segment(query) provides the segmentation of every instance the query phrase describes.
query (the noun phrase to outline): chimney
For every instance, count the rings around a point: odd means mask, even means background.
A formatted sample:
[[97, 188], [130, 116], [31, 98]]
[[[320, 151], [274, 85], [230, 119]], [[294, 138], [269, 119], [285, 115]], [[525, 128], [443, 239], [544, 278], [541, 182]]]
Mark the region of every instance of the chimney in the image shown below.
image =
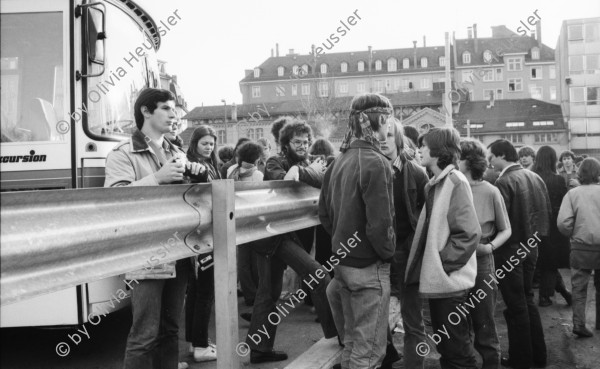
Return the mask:
[[426, 37], [424, 34], [423, 39], [423, 47], [426, 47]]
[[237, 114], [237, 107], [236, 103], [232, 103], [232, 111], [231, 115], [232, 117], [232, 121], [237, 122], [238, 119]]
[[413, 64], [416, 69], [417, 66], [417, 41], [413, 41]]
[[536, 37], [538, 45], [538, 46], [541, 50], [542, 46], [542, 41], [541, 24], [541, 20], [540, 18], [536, 24]]
[[293, 55], [294, 53], [294, 49], [289, 49], [289, 51], [288, 55]]
[[368, 46], [369, 57], [368, 66], [368, 71], [371, 72], [372, 64], [373, 54], [372, 50], [372, 46]]
[[468, 35], [468, 39], [472, 39], [472, 27], [468, 27], [467, 31]]
[[315, 50], [315, 46], [313, 43], [311, 46], [311, 50], [313, 58], [313, 62], [314, 66], [313, 68], [316, 68], [317, 58], [317, 56]]
[[271, 48], [271, 57], [274, 57], [274, 50], [275, 49]]
[[276, 43], [276, 57], [279, 57], [279, 45], [280, 44]]
[[473, 28], [474, 47], [474, 51], [476, 55], [478, 52], [478, 47], [477, 30], [477, 24], [473, 24], [472, 28]]

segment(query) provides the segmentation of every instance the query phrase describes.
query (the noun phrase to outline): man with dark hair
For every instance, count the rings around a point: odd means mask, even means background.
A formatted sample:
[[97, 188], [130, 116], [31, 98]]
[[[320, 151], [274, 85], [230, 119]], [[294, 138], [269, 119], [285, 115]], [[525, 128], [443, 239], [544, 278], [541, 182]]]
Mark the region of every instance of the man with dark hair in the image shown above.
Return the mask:
[[229, 145], [221, 147], [218, 151], [218, 156], [221, 163], [221, 167], [226, 163], [231, 160], [234, 156], [233, 154], [234, 148]]
[[512, 233], [506, 245], [494, 251], [495, 263], [498, 269], [503, 268], [506, 272], [502, 279], [498, 278], [499, 288], [507, 307], [504, 313], [508, 328], [509, 356], [501, 358], [502, 366], [516, 368], [545, 367], [547, 360], [547, 355], [543, 329], [538, 309], [533, 299], [534, 295], [532, 288], [533, 275], [538, 255], [537, 246], [541, 236], [548, 236], [550, 226], [551, 205], [545, 183], [536, 173], [525, 169], [518, 163], [518, 155], [512, 143], [503, 139], [494, 142], [488, 147], [491, 153], [488, 161], [500, 174], [495, 183], [504, 199], [511, 226]]
[[220, 170], [221, 178], [227, 178], [227, 172], [230, 167], [237, 163], [236, 152], [237, 150], [243, 143], [251, 141], [249, 138], [244, 137], [240, 138], [239, 138], [234, 148], [232, 158], [227, 162], [221, 166]]
[[406, 276], [406, 284], [419, 283], [419, 292], [421, 297], [429, 299], [432, 328], [434, 332], [447, 332], [437, 343], [437, 349], [440, 354], [440, 364], [443, 369], [451, 368], [472, 369], [477, 368], [470, 337], [469, 325], [466, 319], [450, 320], [453, 312], [467, 301], [469, 291], [475, 284], [477, 265], [475, 251], [482, 236], [469, 184], [464, 175], [457, 170], [460, 153], [460, 135], [454, 128], [433, 128], [423, 136], [421, 149], [423, 165], [434, 175], [424, 189], [426, 201], [418, 222], [408, 261]]
[[531, 170], [535, 160], [536, 154], [535, 150], [532, 147], [528, 146], [524, 146], [519, 149], [518, 154], [520, 163], [523, 167], [525, 169]]
[[289, 122], [294, 120], [294, 118], [290, 116], [284, 116], [277, 119], [272, 123], [271, 128], [271, 134], [273, 135], [276, 145], [279, 146], [279, 142], [280, 132], [284, 125]]
[[[126, 273], [126, 278], [132, 286], [131, 299], [133, 319], [132, 326], [127, 340], [124, 364], [124, 369], [143, 369], [152, 368], [173, 369], [178, 368], [178, 331], [188, 277], [192, 270], [189, 258], [178, 261], [152, 265], [152, 268], [146, 268]], [[105, 187], [136, 186], [150, 186], [179, 183], [183, 180], [186, 166], [194, 176], [204, 170], [203, 166], [197, 163], [189, 163], [184, 166], [178, 159], [185, 153], [163, 137], [169, 133], [176, 119], [174, 97], [170, 91], [149, 88], [142, 91], [135, 102], [135, 118], [138, 129], [133, 134], [131, 138], [116, 145], [107, 157]], [[186, 248], [181, 239], [175, 235], [180, 242], [178, 246]]]
[[[276, 303], [281, 293], [283, 273], [287, 264], [300, 276], [303, 283], [310, 288], [313, 302], [321, 325], [326, 338], [336, 337], [337, 333], [325, 291], [330, 279], [327, 268], [326, 270], [310, 256], [296, 232], [290, 233], [254, 242], [251, 246], [258, 254], [259, 284], [251, 317], [251, 322], [246, 341], [251, 350], [250, 359], [251, 363], [287, 360], [287, 353], [272, 350], [278, 324], [273, 324], [269, 316], [275, 309]], [[265, 172], [265, 180], [296, 180], [320, 188], [325, 167], [324, 162], [319, 159], [310, 164], [307, 152], [312, 138], [312, 130], [304, 121], [288, 120], [281, 131], [280, 140], [283, 149], [279, 155], [270, 157], [267, 161]], [[300, 289], [300, 298], [307, 297]], [[314, 232], [311, 227], [310, 236]]]
[[333, 259], [335, 264], [335, 277], [327, 289], [327, 294], [334, 313], [335, 323], [344, 346], [340, 368], [380, 368], [386, 352], [388, 327], [388, 314], [390, 298], [390, 265], [395, 249], [395, 240], [392, 169], [389, 162], [380, 149], [380, 141], [385, 140], [389, 129], [388, 119], [392, 116], [393, 108], [388, 98], [377, 94], [364, 94], [353, 97], [348, 129], [340, 150], [342, 154], [332, 162], [325, 176], [319, 202], [319, 217], [325, 230], [332, 236]]

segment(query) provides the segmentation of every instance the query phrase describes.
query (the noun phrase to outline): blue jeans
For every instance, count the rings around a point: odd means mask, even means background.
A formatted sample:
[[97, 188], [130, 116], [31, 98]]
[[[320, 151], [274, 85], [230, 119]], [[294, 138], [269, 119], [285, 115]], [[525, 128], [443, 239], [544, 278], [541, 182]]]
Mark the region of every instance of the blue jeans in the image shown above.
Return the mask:
[[[327, 286], [331, 280], [327, 271], [308, 254], [303, 247], [287, 237], [277, 248], [273, 256], [258, 255], [259, 284], [254, 304], [252, 318], [246, 341], [251, 349], [263, 352], [272, 351], [278, 323], [278, 316], [272, 315], [269, 321], [269, 317], [271, 313], [277, 314], [283, 320], [287, 314], [283, 315], [275, 307], [281, 293], [283, 273], [287, 263], [300, 277], [304, 285], [308, 283], [314, 305], [326, 338], [336, 337], [337, 333], [330, 307], [327, 300], [326, 291]], [[294, 298], [286, 303], [298, 306]], [[318, 279], [317, 270], [321, 270], [324, 276]], [[259, 329], [267, 332], [267, 334], [260, 333]], [[290, 309], [290, 305], [284, 305], [285, 308]]]
[[490, 274], [495, 272], [494, 258], [492, 254], [477, 256], [477, 275], [475, 285], [471, 291], [473, 295], [478, 296], [477, 291], [481, 289], [486, 295], [485, 299], [480, 300], [470, 312], [471, 322], [473, 327], [474, 339], [474, 347], [481, 356], [483, 362], [482, 369], [498, 369], [500, 365], [500, 346], [495, 324], [494, 316], [497, 294], [497, 286], [493, 282], [489, 285], [484, 282], [491, 282]]
[[[214, 266], [202, 271], [199, 264], [197, 271], [198, 276], [196, 280], [194, 273], [190, 273], [187, 297], [185, 303], [185, 331], [186, 341], [191, 343], [193, 347], [208, 347], [208, 333], [210, 320], [215, 293], [214, 290]], [[204, 254], [199, 256], [200, 260], [208, 254]]]
[[[521, 246], [506, 244], [494, 251], [496, 269], [502, 269], [505, 277], [499, 281], [499, 289], [507, 307], [504, 311], [504, 316], [507, 324], [508, 338], [508, 350], [510, 361], [515, 369], [529, 368], [534, 364], [541, 364], [546, 363], [547, 355], [543, 329], [539, 312], [537, 307], [533, 300], [534, 296], [532, 285], [538, 252], [537, 248], [531, 249], [524, 258], [516, 252]], [[518, 261], [518, 265], [515, 265], [514, 259]], [[513, 261], [509, 260], [512, 256]]]
[[[571, 279], [572, 284], [573, 314], [573, 326], [578, 328], [585, 327], [586, 319], [585, 315], [586, 309], [588, 284], [592, 269], [571, 269], [572, 276]], [[596, 269], [594, 272], [594, 283], [596, 291], [596, 328], [600, 330], [600, 269]]]
[[131, 283], [132, 287], [131, 301], [132, 305], [133, 321], [127, 340], [124, 364], [124, 369], [177, 369], [179, 360], [178, 339], [179, 322], [183, 308], [185, 292], [191, 267], [189, 259], [178, 260], [176, 266], [176, 278], [166, 279], [154, 279], [138, 280], [139, 284]]
[[359, 369], [378, 368], [381, 364], [385, 355], [387, 342], [390, 293], [390, 264], [379, 261], [364, 268], [356, 268], [339, 265], [335, 267], [335, 276], [327, 289], [327, 296], [330, 302], [336, 326], [344, 345], [341, 363], [343, 369]]

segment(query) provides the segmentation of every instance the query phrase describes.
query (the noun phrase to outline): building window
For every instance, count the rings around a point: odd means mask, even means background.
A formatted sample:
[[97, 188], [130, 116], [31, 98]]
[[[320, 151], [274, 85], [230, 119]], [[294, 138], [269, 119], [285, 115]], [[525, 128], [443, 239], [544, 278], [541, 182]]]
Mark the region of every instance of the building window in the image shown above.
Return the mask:
[[[481, 123], [470, 123], [469, 125], [470, 129], [479, 129], [483, 128], [483, 124]], [[465, 129], [467, 127], [466, 123], [465, 125]]]
[[540, 51], [538, 47], [533, 47], [531, 51], [532, 58], [533, 60], [537, 60], [540, 59]]
[[556, 77], [556, 68], [553, 64], [552, 66], [549, 66], [549, 78], [551, 79], [555, 79]]
[[549, 90], [550, 92], [550, 100], [557, 100], [556, 87], [557, 86], [551, 86]]
[[400, 87], [400, 79], [394, 79], [394, 85], [393, 89], [394, 91], [398, 91]]
[[506, 122], [506, 127], [509, 128], [520, 127], [524, 127], [525, 125], [525, 123], [523, 122]]
[[256, 134], [256, 139], [258, 139], [264, 137], [263, 128], [256, 128], [255, 132]]
[[512, 78], [508, 80], [508, 90], [509, 92], [513, 92], [522, 91], [522, 79], [520, 78]]
[[284, 68], [283, 66], [279, 66], [277, 70], [278, 72], [278, 76], [280, 77], [284, 75]]
[[297, 96], [297, 84], [292, 84], [292, 96]]
[[534, 80], [538, 80], [543, 78], [542, 75], [542, 67], [531, 67], [530, 79]]
[[503, 81], [503, 69], [501, 68], [496, 68], [496, 81]]
[[357, 65], [357, 68], [359, 72], [363, 72], [364, 71], [365, 63], [363, 61], [359, 61]]
[[573, 56], [569, 56], [569, 72], [572, 74], [579, 74], [583, 73], [584, 69], [584, 56], [582, 55], [577, 55]]
[[586, 55], [585, 58], [585, 73], [590, 74], [596, 74], [600, 73], [600, 55]]
[[275, 89], [276, 89], [276, 96], [279, 97], [285, 97], [285, 86], [281, 85], [277, 85]]
[[542, 87], [538, 87], [534, 85], [531, 85], [530, 88], [530, 92], [531, 98], [541, 100], [543, 99], [543, 89]]
[[260, 76], [260, 70], [259, 68], [255, 68], [254, 71], [254, 78], [259, 78]]
[[348, 63], [344, 62], [342, 62], [341, 65], [341, 71], [342, 73], [346, 73], [348, 70]]
[[320, 98], [321, 97], [327, 97], [329, 96], [328, 92], [328, 88], [329, 86], [327, 82], [319, 82], [318, 89]]
[[587, 87], [587, 95], [586, 99], [587, 101], [587, 105], [600, 105], [600, 87]]
[[509, 141], [513, 143], [522, 143], [522, 134], [508, 134], [506, 135], [502, 135], [502, 138]]
[[553, 126], [554, 124], [554, 122], [552, 121], [533, 121], [533, 126]]
[[393, 58], [389, 58], [387, 64], [388, 72], [393, 72], [397, 71], [397, 59]]
[[484, 70], [483, 71], [483, 78], [482, 78], [484, 82], [493, 82], [494, 80], [494, 70], [492, 69], [486, 69]]
[[580, 102], [584, 102], [585, 100], [585, 88], [583, 87], [573, 87], [571, 88], [570, 89], [570, 98], [571, 102], [576, 102], [574, 103]]
[[428, 61], [426, 57], [422, 57], [420, 61], [421, 61], [421, 67], [423, 68], [427, 68], [428, 64]]
[[249, 138], [251, 140], [255, 140], [255, 134], [254, 129], [250, 128], [248, 129], [247, 130], [247, 138]]
[[365, 82], [358, 82], [357, 85], [357, 93], [361, 93], [365, 92]]
[[471, 56], [470, 52], [466, 51], [464, 53], [463, 51], [462, 58], [463, 64], [470, 64], [471, 62]]
[[556, 142], [557, 140], [557, 134], [555, 133], [540, 133], [534, 135], [536, 144], [537, 143], [543, 143]]
[[405, 69], [409, 69], [410, 67], [410, 62], [408, 58], [404, 58], [402, 62], [403, 63], [403, 67], [401, 68]]
[[600, 24], [596, 23], [585, 24], [585, 41], [588, 42], [598, 41], [600, 38]]
[[421, 81], [421, 89], [428, 90], [432, 89], [431, 88], [431, 79], [429, 78], [423, 78]]
[[495, 100], [496, 99], [498, 100], [503, 99], [503, 91], [502, 89], [497, 89], [496, 92]]
[[493, 100], [494, 98], [494, 90], [492, 89], [484, 89], [483, 92], [483, 100]]
[[306, 83], [303, 83], [301, 86], [301, 92], [303, 96], [306, 96], [310, 94], [310, 84]]
[[568, 40], [571, 41], [582, 41], [583, 39], [583, 25], [571, 25], [569, 26], [568, 27]]
[[308, 75], [309, 70], [309, 66], [307, 64], [303, 64], [305, 65], [302, 65], [302, 76], [304, 76]]
[[219, 144], [220, 145], [225, 143], [225, 130], [218, 130], [217, 133], [217, 144]]
[[508, 66], [507, 70], [510, 71], [521, 71], [522, 69], [522, 58], [518, 57], [514, 57], [516, 58], [507, 58], [507, 64]]
[[472, 83], [473, 79], [473, 70], [464, 70], [466, 71], [462, 71], [462, 80], [461, 80], [463, 83], [466, 82]]
[[327, 72], [327, 64], [324, 64], [324, 63], [320, 65], [320, 70], [321, 74], [326, 74]]
[[444, 56], [441, 56], [438, 58], [439, 64], [440, 67], [445, 67], [446, 65], [445, 57]]
[[407, 79], [402, 79], [401, 82], [401, 87], [403, 92], [405, 92], [409, 91], [409, 80]]
[[298, 65], [294, 65], [292, 68], [292, 72], [294, 76], [298, 75], [299, 66]]
[[348, 83], [346, 82], [340, 82], [339, 85], [339, 90], [340, 94], [347, 94], [348, 92]]
[[374, 81], [374, 91], [375, 93], [379, 93], [383, 92], [383, 84], [381, 80], [378, 80]]
[[260, 88], [260, 86], [253, 86], [252, 89], [252, 97], [255, 98], [260, 98], [261, 93]]
[[380, 71], [382, 68], [382, 64], [381, 60], [376, 60], [375, 63], [375, 67], [376, 71]]

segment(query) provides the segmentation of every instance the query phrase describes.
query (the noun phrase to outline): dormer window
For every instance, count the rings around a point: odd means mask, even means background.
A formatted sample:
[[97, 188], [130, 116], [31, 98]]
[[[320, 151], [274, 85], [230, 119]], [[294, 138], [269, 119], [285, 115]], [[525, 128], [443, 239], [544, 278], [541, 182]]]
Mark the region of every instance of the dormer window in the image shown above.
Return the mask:
[[302, 72], [303, 76], [309, 75], [308, 74], [309, 70], [309, 66], [307, 64], [303, 64], [305, 65], [302, 65]]
[[342, 73], [346, 73], [348, 70], [348, 63], [344, 62], [342, 62], [341, 65], [341, 71]]
[[326, 74], [327, 72], [327, 64], [324, 63], [320, 65], [320, 70], [321, 74]]
[[427, 68], [428, 64], [428, 61], [426, 57], [422, 57], [421, 60], [421, 67], [423, 68]]
[[403, 61], [403, 69], [409, 69], [410, 65], [409, 59], [408, 58], [404, 58]]
[[533, 47], [531, 51], [532, 58], [533, 60], [537, 60], [540, 59], [540, 51], [538, 47]]
[[255, 68], [254, 71], [254, 78], [259, 78], [260, 76], [260, 68]]
[[381, 60], [376, 60], [375, 65], [375, 67], [376, 71], [380, 71], [382, 67], [382, 63]]
[[471, 62], [471, 56], [470, 52], [466, 51], [464, 53], [463, 51], [462, 58], [463, 64], [470, 64]]
[[364, 70], [365, 65], [364, 61], [359, 61], [357, 67], [359, 72], [363, 72]]
[[278, 75], [280, 77], [284, 75], [284, 68], [283, 66], [279, 66], [277, 69]]
[[439, 66], [441, 67], [445, 67], [446, 65], [446, 60], [444, 56], [440, 56], [438, 60], [439, 62]]
[[397, 70], [397, 59], [393, 58], [389, 58], [387, 63], [388, 65], [388, 72], [393, 72]]
[[299, 66], [298, 65], [294, 65], [292, 68], [292, 71], [293, 75], [298, 75]]

